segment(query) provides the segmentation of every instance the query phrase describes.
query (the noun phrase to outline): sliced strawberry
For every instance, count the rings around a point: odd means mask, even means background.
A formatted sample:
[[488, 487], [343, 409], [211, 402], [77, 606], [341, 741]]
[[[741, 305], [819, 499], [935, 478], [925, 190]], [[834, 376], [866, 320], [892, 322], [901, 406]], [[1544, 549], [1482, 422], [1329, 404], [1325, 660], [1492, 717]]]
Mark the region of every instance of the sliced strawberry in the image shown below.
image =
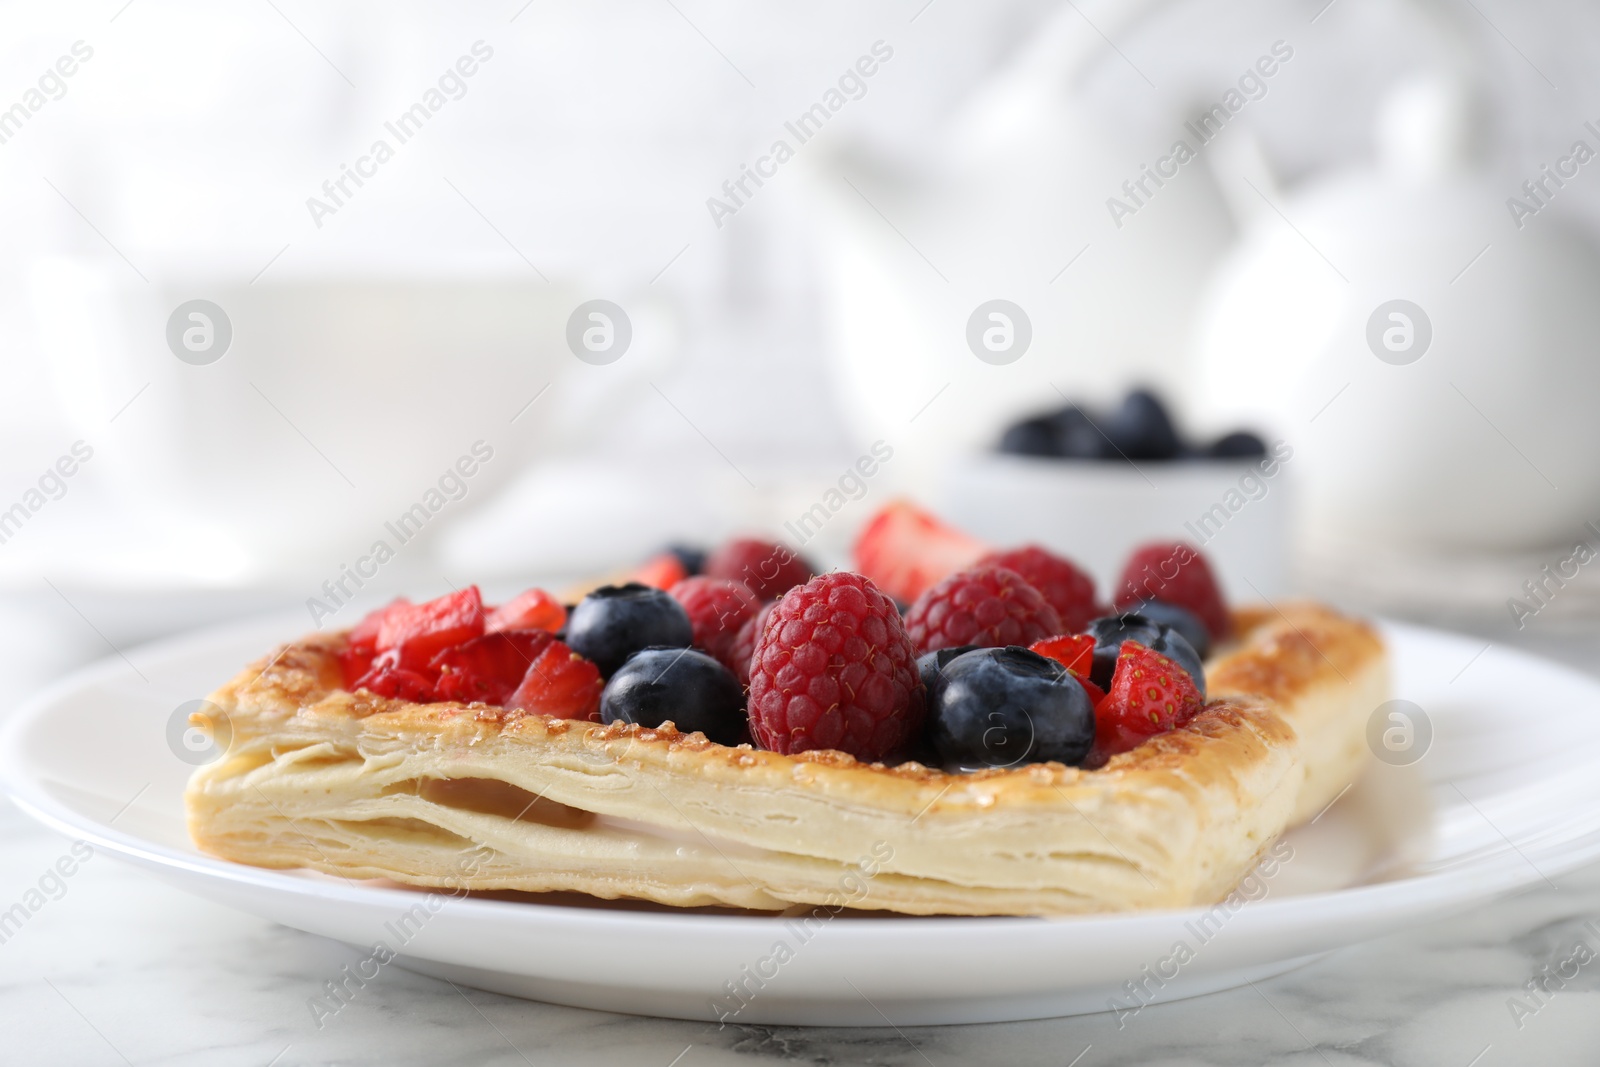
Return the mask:
[[380, 696], [422, 703], [432, 702], [435, 698], [431, 679], [423, 674], [398, 665], [398, 650], [380, 654], [369, 671], [349, 687], [352, 691], [364, 689]]
[[553, 633], [560, 630], [566, 621], [566, 610], [560, 602], [542, 589], [532, 588], [489, 612], [485, 621], [485, 633], [494, 633], [505, 630], [541, 630]]
[[1168, 658], [1136, 642], [1126, 640], [1121, 647], [1110, 688], [1096, 708], [1096, 747], [1107, 757], [1131, 749], [1149, 737], [1172, 730], [1186, 722], [1203, 706], [1203, 700], [1186, 671]]
[[357, 686], [357, 682], [370, 671], [376, 655], [370, 644], [356, 645], [351, 644], [340, 649], [336, 655], [341, 667], [342, 685], [345, 689], [353, 691]]
[[1087, 676], [1074, 673], [1074, 676], [1088, 695], [1092, 704], [1097, 708], [1099, 704], [1106, 696], [1105, 692]]
[[376, 646], [378, 653], [399, 650], [399, 666], [421, 673], [440, 651], [482, 635], [484, 631], [485, 621], [480, 592], [475, 585], [417, 605], [401, 604], [392, 606], [386, 613], [380, 625]]
[[1213, 641], [1222, 641], [1230, 635], [1232, 627], [1231, 616], [1219, 586], [1205, 557], [1193, 546], [1183, 542], [1146, 544], [1136, 549], [1125, 566], [1115, 592], [1114, 606], [1120, 611], [1130, 608], [1145, 600], [1158, 600], [1187, 609], [1201, 620]]
[[596, 665], [575, 653], [561, 641], [552, 639], [546, 644], [527, 671], [516, 691], [505, 702], [506, 707], [538, 713], [556, 718], [597, 720], [604, 682]]
[[681, 560], [673, 553], [662, 553], [650, 558], [629, 574], [626, 580], [633, 581], [666, 591], [689, 575]]
[[1067, 634], [1038, 640], [1029, 647], [1031, 651], [1055, 660], [1065, 666], [1082, 680], [1088, 678], [1091, 671], [1095, 638], [1086, 634]]
[[950, 526], [907, 501], [895, 501], [884, 507], [865, 526], [855, 542], [853, 553], [856, 571], [871, 579], [881, 590], [904, 604], [914, 601], [926, 590], [944, 578], [973, 564], [988, 551], [985, 544]]
[[375, 651], [378, 638], [384, 620], [391, 612], [403, 607], [411, 606], [407, 598], [401, 597], [382, 607], [369, 612], [350, 632], [347, 639], [348, 645], [355, 648], [364, 648], [369, 651]]
[[443, 701], [478, 702], [501, 705], [514, 693], [545, 646], [555, 639], [544, 630], [499, 630], [440, 651], [430, 663], [430, 669], [437, 677], [434, 687], [435, 699]]

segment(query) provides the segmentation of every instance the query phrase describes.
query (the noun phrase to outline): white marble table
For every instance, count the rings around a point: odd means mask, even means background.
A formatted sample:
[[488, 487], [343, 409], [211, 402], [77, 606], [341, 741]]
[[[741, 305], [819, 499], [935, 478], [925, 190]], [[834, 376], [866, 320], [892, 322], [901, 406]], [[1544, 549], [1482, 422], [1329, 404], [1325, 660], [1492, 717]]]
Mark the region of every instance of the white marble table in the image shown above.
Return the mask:
[[[1514, 994], [1536, 1007], [1524, 984], [1568, 957], [1580, 937], [1600, 945], [1583, 920], [1600, 918], [1600, 866], [1480, 910], [1346, 950], [1260, 986], [1142, 1010], [1120, 1030], [1112, 1014], [1005, 1025], [858, 1030], [716, 1026], [615, 1015], [532, 1003], [466, 989], [391, 967], [320, 1030], [306, 1004], [323, 979], [357, 957], [352, 949], [188, 896], [108, 857], [95, 855], [64, 880], [65, 894], [46, 903], [0, 945], [0, 1063], [221, 1065], [400, 1064], [575, 1064], [695, 1067], [756, 1063], [946, 1065], [986, 1064], [1103, 1067], [1114, 1064], [1379, 1064], [1453, 1067], [1600, 1063], [1600, 957], [1582, 968], [1518, 1023], [1507, 1004]], [[20, 899], [71, 845], [0, 801], [0, 909]]]

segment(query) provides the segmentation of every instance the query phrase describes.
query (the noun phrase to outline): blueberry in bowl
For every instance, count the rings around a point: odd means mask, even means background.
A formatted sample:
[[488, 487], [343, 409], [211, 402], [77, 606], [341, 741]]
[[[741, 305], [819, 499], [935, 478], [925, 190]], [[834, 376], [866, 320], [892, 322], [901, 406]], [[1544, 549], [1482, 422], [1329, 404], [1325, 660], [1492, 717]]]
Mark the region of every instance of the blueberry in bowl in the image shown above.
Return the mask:
[[706, 653], [682, 647], [651, 647], [636, 652], [609, 678], [601, 697], [601, 718], [604, 723], [626, 722], [654, 728], [670, 720], [683, 733], [698, 731], [717, 744], [732, 746], [744, 741], [747, 722], [743, 687], [731, 671]]
[[976, 649], [956, 656], [943, 666], [937, 685], [929, 695], [929, 737], [944, 763], [965, 768], [1009, 767], [1031, 762], [1054, 761], [1076, 766], [1087, 756], [1095, 738], [1095, 713], [1087, 692], [1062, 664], [1018, 646]]
[[566, 627], [566, 642], [572, 650], [595, 663], [604, 677], [613, 675], [633, 653], [651, 646], [689, 647], [694, 641], [691, 622], [683, 607], [665, 591], [634, 582], [618, 586], [604, 586], [588, 594], [570, 613]]

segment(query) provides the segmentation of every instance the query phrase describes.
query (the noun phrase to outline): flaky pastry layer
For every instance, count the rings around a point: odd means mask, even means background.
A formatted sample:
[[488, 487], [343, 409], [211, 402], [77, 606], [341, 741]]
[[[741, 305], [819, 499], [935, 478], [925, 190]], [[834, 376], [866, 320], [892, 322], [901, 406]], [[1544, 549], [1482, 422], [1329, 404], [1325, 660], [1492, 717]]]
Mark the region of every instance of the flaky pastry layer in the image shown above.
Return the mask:
[[[209, 697], [229, 718], [233, 740], [224, 758], [195, 771], [186, 794], [191, 833], [201, 849], [238, 862], [465, 890], [577, 891], [596, 897], [779, 911], [804, 904], [924, 914], [1043, 915], [1182, 906], [1219, 900], [1305, 805], [1353, 771], [1347, 743], [1375, 704], [1364, 703], [1383, 672], [1383, 647], [1365, 625], [1312, 605], [1298, 605], [1273, 618], [1242, 615], [1243, 640], [1209, 668], [1213, 701], [1185, 727], [1150, 740], [1093, 771], [1051, 763], [952, 774], [913, 763], [887, 768], [832, 751], [788, 755], [712, 743], [696, 732], [552, 720], [485, 705], [420, 704], [343, 691], [336, 657], [343, 635], [309, 637], [241, 673]], [[1319, 766], [1305, 740], [1338, 742], [1336, 771]], [[1320, 667], [1307, 658], [1312, 644], [1326, 661]]]

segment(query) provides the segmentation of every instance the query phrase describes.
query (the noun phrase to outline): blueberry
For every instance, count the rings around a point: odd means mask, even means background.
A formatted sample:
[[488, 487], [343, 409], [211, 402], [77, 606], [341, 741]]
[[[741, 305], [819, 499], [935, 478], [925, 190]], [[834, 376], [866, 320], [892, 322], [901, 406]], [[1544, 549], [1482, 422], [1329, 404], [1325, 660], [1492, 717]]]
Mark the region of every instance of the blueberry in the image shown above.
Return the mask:
[[1238, 458], [1260, 458], [1266, 455], [1267, 449], [1263, 440], [1255, 434], [1247, 431], [1235, 431], [1220, 438], [1210, 445], [1206, 453], [1211, 458], [1231, 459]]
[[1094, 709], [1085, 690], [1060, 664], [1016, 645], [1003, 648], [982, 648], [959, 655], [946, 664], [930, 699], [929, 736], [943, 762], [964, 767], [1002, 767], [1049, 760], [1070, 764], [1080, 763], [1092, 747], [1095, 733]]
[[1051, 415], [1050, 419], [1058, 453], [1065, 458], [1094, 460], [1114, 458], [1116, 453], [1106, 434], [1100, 429], [1094, 416], [1077, 405], [1070, 404]]
[[1122, 642], [1130, 640], [1142, 644], [1174, 661], [1189, 674], [1203, 699], [1206, 694], [1203, 661], [1191, 643], [1177, 630], [1136, 612], [1127, 612], [1120, 615], [1102, 617], [1091, 622], [1087, 631], [1096, 639], [1091, 670], [1091, 680], [1103, 690], [1109, 690]]
[[1091, 680], [1103, 690], [1108, 690], [1122, 642], [1133, 640], [1150, 647], [1160, 636], [1159, 625], [1143, 616], [1131, 612], [1094, 619], [1088, 626], [1087, 633], [1096, 639], [1091, 669]]
[[667, 546], [664, 551], [674, 556], [682, 564], [688, 576], [695, 576], [702, 573], [707, 555], [707, 551], [702, 547], [678, 543], [674, 543]]
[[604, 687], [601, 700], [601, 718], [606, 724], [619, 721], [654, 727], [671, 720], [681, 732], [699, 731], [715, 743], [731, 746], [741, 742], [747, 722], [743, 687], [734, 674], [706, 653], [679, 647], [652, 647], [633, 653]]
[[937, 650], [924, 654], [917, 659], [917, 668], [921, 679], [928, 694], [932, 693], [945, 665], [962, 653], [974, 650], [980, 646], [967, 645]]
[[998, 449], [1001, 453], [1041, 457], [1053, 457], [1057, 455], [1056, 438], [1048, 418], [1028, 418], [1013, 424], [1005, 430], [1000, 440]]
[[1210, 656], [1210, 636], [1203, 622], [1193, 613], [1183, 607], [1158, 600], [1146, 600], [1130, 610], [1154, 622], [1159, 626], [1177, 631], [1188, 641], [1202, 661]]
[[1131, 460], [1166, 460], [1175, 458], [1183, 447], [1178, 434], [1161, 401], [1149, 390], [1137, 389], [1129, 393], [1115, 413], [1102, 425], [1121, 455]]
[[576, 652], [595, 663], [603, 675], [609, 677], [618, 670], [632, 653], [649, 646], [688, 647], [693, 643], [692, 627], [684, 609], [667, 592], [634, 582], [619, 586], [604, 586], [587, 595], [568, 616], [566, 643]]

